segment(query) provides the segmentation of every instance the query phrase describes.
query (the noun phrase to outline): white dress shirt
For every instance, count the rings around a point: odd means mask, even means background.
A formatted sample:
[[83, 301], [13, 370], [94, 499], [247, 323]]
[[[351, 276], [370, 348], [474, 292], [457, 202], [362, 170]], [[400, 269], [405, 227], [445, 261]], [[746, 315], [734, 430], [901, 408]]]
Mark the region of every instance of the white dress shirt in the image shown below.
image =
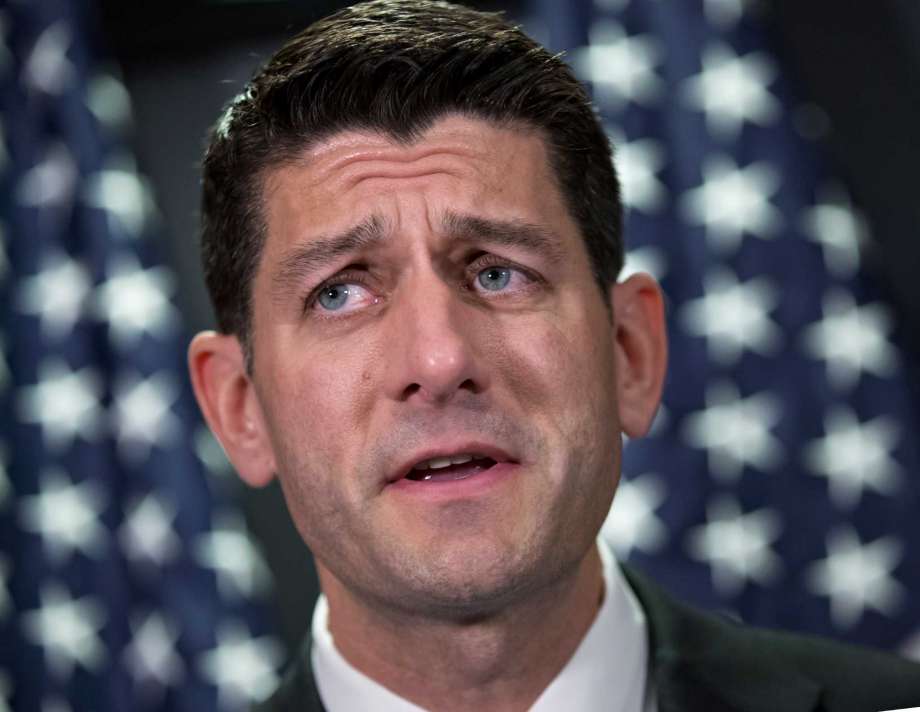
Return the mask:
[[[647, 683], [647, 626], [644, 614], [632, 591], [626, 583], [606, 543], [599, 539], [598, 545], [603, 567], [605, 594], [597, 615], [572, 657], [530, 708], [530, 712], [557, 712], [562, 709], [577, 712], [657, 712], [653, 687]], [[364, 710], [379, 712], [425, 712], [422, 708], [406, 700], [357, 670], [340, 654], [328, 629], [328, 603], [322, 594], [317, 601], [312, 621], [312, 665], [320, 696], [328, 712], [352, 712]]]

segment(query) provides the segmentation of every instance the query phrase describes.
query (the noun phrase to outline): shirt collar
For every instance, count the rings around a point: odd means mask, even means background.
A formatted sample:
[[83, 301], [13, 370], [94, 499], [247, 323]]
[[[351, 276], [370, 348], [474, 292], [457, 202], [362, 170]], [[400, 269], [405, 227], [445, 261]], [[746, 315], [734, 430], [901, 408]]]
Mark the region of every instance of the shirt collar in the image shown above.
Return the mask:
[[[605, 585], [605, 596], [594, 621], [569, 661], [531, 707], [531, 712], [553, 712], [560, 709], [575, 709], [586, 712], [641, 712], [645, 705], [647, 665], [647, 626], [643, 610], [624, 579], [606, 543], [599, 539], [598, 543]], [[328, 629], [328, 606], [325, 596], [320, 595], [315, 608], [312, 623], [312, 664], [320, 695], [328, 712], [348, 712], [358, 709], [371, 709], [381, 712], [425, 712], [421, 708], [399, 696], [356, 669], [340, 654]]]
[[328, 712], [351, 712], [355, 710], [374, 710], [378, 712], [426, 712], [421, 708], [411, 703], [356, 669], [344, 658], [335, 646], [333, 638], [328, 628], [328, 602], [322, 593], [316, 602], [312, 622], [312, 643], [311, 658], [316, 683], [324, 706]]

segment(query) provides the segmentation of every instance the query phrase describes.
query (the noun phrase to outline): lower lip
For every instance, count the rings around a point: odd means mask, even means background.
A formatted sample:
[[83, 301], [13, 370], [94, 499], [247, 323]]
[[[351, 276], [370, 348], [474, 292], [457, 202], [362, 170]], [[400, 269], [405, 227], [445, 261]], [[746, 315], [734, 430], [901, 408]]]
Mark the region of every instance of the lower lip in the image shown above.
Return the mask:
[[438, 480], [412, 480], [404, 478], [390, 484], [388, 488], [396, 493], [420, 497], [433, 500], [444, 500], [475, 497], [479, 495], [485, 494], [508, 479], [519, 471], [521, 466], [512, 462], [503, 462], [469, 476], [460, 479]]

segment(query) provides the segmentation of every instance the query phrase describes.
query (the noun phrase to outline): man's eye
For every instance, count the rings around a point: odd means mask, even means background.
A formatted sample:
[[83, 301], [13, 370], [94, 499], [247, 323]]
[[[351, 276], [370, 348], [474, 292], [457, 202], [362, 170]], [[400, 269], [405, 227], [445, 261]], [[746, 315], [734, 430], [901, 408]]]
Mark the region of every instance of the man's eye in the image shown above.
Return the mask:
[[511, 273], [509, 269], [502, 267], [490, 267], [479, 272], [477, 279], [480, 285], [484, 288], [491, 291], [497, 291], [506, 287], [511, 279]]
[[504, 265], [488, 266], [478, 272], [475, 278], [476, 288], [482, 290], [493, 292], [507, 291], [510, 286], [512, 290], [526, 286], [532, 280], [519, 269]]
[[315, 302], [315, 308], [321, 311], [342, 313], [349, 312], [375, 302], [373, 295], [363, 286], [352, 283], [337, 283], [324, 286], [318, 293]]

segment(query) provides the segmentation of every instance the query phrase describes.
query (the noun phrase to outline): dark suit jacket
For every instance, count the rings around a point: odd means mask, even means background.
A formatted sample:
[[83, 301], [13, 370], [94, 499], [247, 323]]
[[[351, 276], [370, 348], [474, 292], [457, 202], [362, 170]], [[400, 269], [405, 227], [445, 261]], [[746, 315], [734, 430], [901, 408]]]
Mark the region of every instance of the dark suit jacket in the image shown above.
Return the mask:
[[[753, 628], [679, 604], [644, 576], [624, 566], [624, 573], [644, 609], [648, 623], [650, 644], [649, 665], [656, 692], [659, 712], [870, 712], [920, 706], [920, 665], [884, 653], [808, 637]], [[307, 637], [297, 660], [274, 695], [256, 709], [265, 712], [325, 712], [310, 667], [311, 640]]]

